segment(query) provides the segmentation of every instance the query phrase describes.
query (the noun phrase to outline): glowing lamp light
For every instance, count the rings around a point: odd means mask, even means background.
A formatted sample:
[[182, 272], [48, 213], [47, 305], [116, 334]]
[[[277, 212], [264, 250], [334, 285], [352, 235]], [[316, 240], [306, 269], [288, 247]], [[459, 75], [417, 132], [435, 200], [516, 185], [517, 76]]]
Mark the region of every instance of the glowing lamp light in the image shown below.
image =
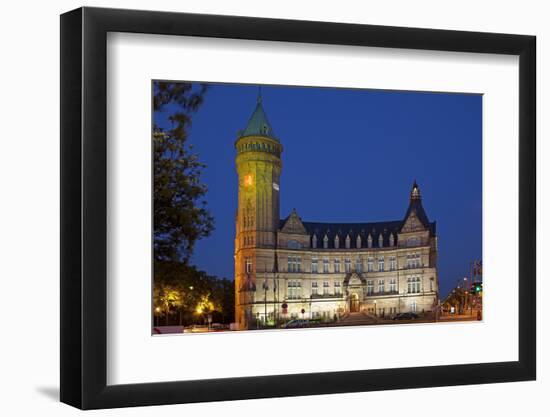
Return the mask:
[[244, 180], [244, 185], [248, 187], [248, 186], [252, 186], [253, 182], [253, 178], [252, 175], [245, 175]]

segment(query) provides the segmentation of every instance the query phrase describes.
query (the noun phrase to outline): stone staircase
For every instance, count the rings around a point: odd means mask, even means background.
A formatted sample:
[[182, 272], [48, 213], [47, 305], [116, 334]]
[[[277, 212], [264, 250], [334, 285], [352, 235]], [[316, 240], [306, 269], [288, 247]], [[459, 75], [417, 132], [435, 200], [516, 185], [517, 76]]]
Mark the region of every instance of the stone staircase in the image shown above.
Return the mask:
[[349, 325], [351, 326], [356, 325], [360, 325], [375, 324], [377, 321], [377, 319], [371, 316], [361, 312], [356, 312], [352, 313], [349, 313], [342, 317], [338, 323], [338, 325]]

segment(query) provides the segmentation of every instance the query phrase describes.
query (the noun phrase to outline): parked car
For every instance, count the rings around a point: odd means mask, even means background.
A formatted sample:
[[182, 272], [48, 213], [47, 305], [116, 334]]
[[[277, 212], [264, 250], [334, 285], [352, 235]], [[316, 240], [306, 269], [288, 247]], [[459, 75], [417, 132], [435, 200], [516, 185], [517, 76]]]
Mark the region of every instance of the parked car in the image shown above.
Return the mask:
[[285, 324], [284, 326], [283, 324], [283, 328], [300, 328], [309, 327], [309, 320], [305, 319], [293, 319]]
[[393, 319], [394, 320], [411, 320], [418, 319], [419, 317], [416, 313], [410, 312], [406, 312], [404, 313], [400, 313], [396, 315]]

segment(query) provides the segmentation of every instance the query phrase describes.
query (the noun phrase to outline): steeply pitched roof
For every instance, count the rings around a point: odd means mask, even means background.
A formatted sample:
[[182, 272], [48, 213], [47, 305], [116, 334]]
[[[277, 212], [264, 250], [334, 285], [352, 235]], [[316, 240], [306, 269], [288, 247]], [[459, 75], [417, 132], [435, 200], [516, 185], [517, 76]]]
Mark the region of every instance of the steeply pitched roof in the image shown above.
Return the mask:
[[263, 108], [261, 95], [259, 94], [256, 107], [249, 120], [246, 128], [238, 133], [238, 137], [253, 136], [263, 136], [278, 140]]
[[[419, 188], [415, 181], [411, 191], [409, 207], [403, 219], [391, 221], [359, 223], [334, 223], [312, 222], [301, 221], [295, 210], [286, 218], [279, 221], [279, 229], [282, 230], [288, 222], [295, 218], [299, 219], [311, 240], [315, 234], [317, 241], [317, 248], [323, 248], [323, 241], [326, 235], [328, 239], [328, 249], [334, 249], [336, 235], [339, 239], [339, 249], [346, 249], [345, 240], [349, 234], [350, 240], [350, 249], [368, 248], [368, 237], [371, 236], [373, 248], [384, 247], [390, 247], [390, 236], [393, 234], [394, 244], [397, 244], [397, 234], [401, 232], [410, 215], [414, 213], [423, 226], [430, 231], [431, 236], [436, 236], [436, 222], [430, 222], [421, 202], [421, 198]], [[357, 237], [360, 236], [360, 247], [357, 246]], [[380, 235], [382, 235], [382, 247], [379, 243]]]

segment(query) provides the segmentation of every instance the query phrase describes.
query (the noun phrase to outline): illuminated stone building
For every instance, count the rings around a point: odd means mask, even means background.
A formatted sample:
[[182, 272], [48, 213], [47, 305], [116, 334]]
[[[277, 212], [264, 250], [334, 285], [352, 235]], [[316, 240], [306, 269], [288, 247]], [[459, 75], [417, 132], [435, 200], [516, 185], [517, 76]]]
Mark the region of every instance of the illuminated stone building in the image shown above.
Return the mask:
[[280, 182], [283, 147], [268, 120], [259, 95], [257, 104], [245, 130], [239, 132], [235, 145], [238, 180], [238, 209], [236, 219], [235, 268], [236, 320], [240, 329], [254, 328], [260, 323], [300, 318], [328, 320], [340, 319], [352, 314], [386, 318], [402, 312], [428, 313], [434, 310], [438, 297], [437, 250], [436, 223], [430, 222], [423, 207], [419, 186], [414, 182], [410, 193], [408, 209], [402, 219], [391, 221], [356, 223], [324, 223], [303, 221], [295, 210], [281, 219], [279, 204]]

